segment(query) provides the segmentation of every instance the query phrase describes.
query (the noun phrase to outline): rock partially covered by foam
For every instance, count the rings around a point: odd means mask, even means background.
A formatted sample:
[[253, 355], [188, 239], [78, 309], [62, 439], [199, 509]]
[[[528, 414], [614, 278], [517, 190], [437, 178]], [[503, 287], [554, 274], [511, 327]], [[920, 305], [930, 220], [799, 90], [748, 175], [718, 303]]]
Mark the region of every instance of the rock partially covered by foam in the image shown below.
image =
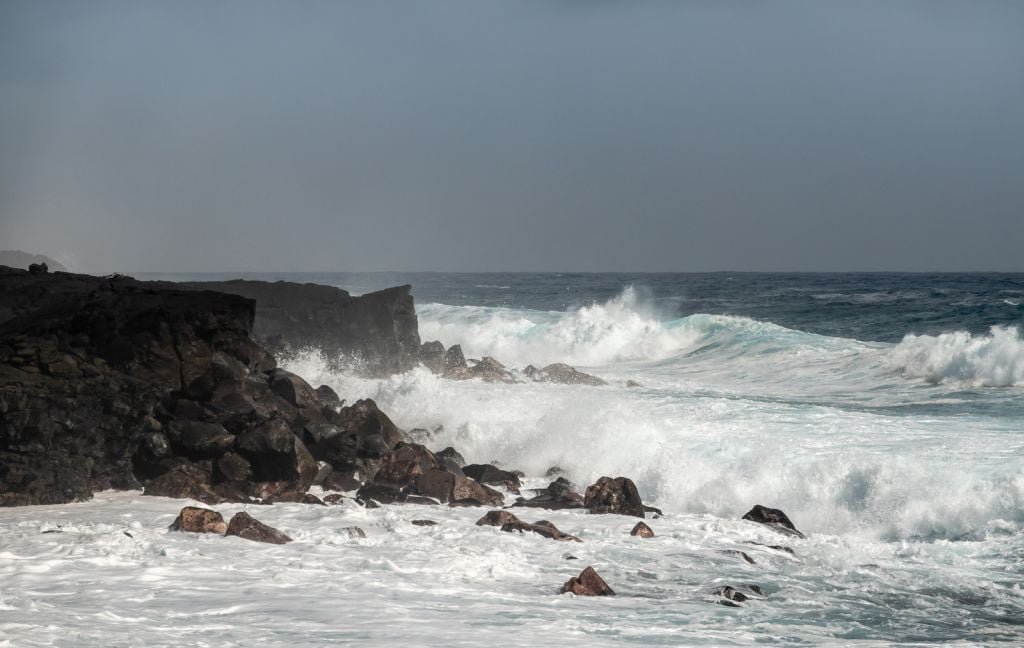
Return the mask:
[[531, 524], [523, 521], [509, 511], [490, 511], [475, 523], [479, 526], [487, 525], [499, 527], [504, 532], [532, 532], [547, 538], [559, 541], [569, 541], [582, 542], [578, 537], [562, 532], [551, 522], [543, 520]]
[[592, 566], [588, 566], [582, 571], [578, 577], [573, 577], [562, 586], [561, 593], [571, 593], [581, 596], [602, 596], [615, 595], [614, 591], [597, 573]]
[[585, 494], [584, 505], [591, 513], [609, 513], [634, 516], [641, 518], [645, 517], [643, 504], [635, 485], [630, 479], [623, 477], [602, 477], [595, 483], [588, 487]]
[[752, 509], [745, 514], [741, 519], [763, 524], [781, 533], [792, 536], [801, 538], [805, 538], [805, 535], [797, 529], [784, 512], [778, 509], [769, 508], [761, 505], [755, 505]]
[[630, 535], [643, 538], [651, 538], [655, 536], [654, 531], [645, 522], [641, 521], [634, 526], [630, 532]]

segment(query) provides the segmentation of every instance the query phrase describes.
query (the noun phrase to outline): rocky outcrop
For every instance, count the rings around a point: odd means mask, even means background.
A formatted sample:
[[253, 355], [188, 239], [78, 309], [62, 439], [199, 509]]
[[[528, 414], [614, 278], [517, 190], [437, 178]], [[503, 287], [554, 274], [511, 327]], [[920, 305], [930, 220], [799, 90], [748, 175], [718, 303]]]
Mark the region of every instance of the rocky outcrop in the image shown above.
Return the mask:
[[309, 283], [233, 280], [218, 282], [190, 282], [175, 285], [184, 289], [212, 291], [242, 296], [255, 301], [254, 337], [276, 355], [287, 355], [305, 349], [319, 350], [330, 365], [341, 365], [369, 376], [383, 376], [410, 370], [420, 362], [420, 342], [416, 315], [410, 285], [401, 286], [354, 297], [341, 288]]
[[602, 596], [615, 595], [615, 592], [608, 585], [597, 573], [592, 566], [588, 566], [582, 571], [578, 577], [573, 577], [562, 586], [561, 593], [571, 593], [581, 596]]
[[173, 523], [169, 526], [169, 530], [198, 533], [214, 533], [222, 535], [226, 533], [228, 527], [220, 513], [209, 509], [194, 507], [184, 507]]
[[291, 538], [282, 532], [255, 519], [245, 512], [239, 512], [233, 516], [227, 527], [226, 535], [234, 536], [253, 541], [274, 544], [283, 544], [291, 542]]
[[529, 364], [522, 372], [525, 376], [536, 382], [548, 382], [575, 385], [581, 385], [600, 386], [607, 385], [606, 381], [595, 376], [582, 372], [571, 366], [563, 363], [554, 363], [539, 369]]
[[584, 505], [591, 513], [610, 513], [640, 517], [645, 517], [644, 508], [635, 484], [630, 479], [623, 477], [611, 478], [602, 476], [596, 483], [588, 487], [585, 494]]
[[497, 360], [488, 355], [479, 360], [470, 360], [468, 365], [446, 373], [445, 377], [458, 380], [479, 379], [485, 382], [510, 384], [520, 382], [512, 372]]
[[783, 534], [801, 538], [805, 538], [804, 534], [798, 530], [783, 511], [766, 507], [761, 505], [755, 505], [752, 509], [745, 514], [742, 519], [759, 523], [767, 526]]
[[224, 501], [300, 501], [318, 472], [317, 459], [334, 470], [355, 474], [359, 483], [376, 470], [381, 457], [404, 437], [371, 400], [344, 407], [330, 390], [315, 390], [299, 377], [276, 368], [274, 358], [251, 338], [255, 307], [251, 300], [238, 296], [174, 288], [124, 277], [102, 278], [62, 273], [38, 274], [0, 268], [0, 505], [61, 503], [86, 499], [98, 490], [145, 487], [146, 494], [193, 499], [209, 503]]

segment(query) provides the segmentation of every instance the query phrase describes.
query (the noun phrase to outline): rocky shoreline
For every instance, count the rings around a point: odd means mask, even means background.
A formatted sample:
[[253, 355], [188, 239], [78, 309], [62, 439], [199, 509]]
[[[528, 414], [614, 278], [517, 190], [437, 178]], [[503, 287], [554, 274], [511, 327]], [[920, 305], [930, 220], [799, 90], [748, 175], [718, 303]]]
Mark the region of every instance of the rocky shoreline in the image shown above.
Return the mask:
[[[353, 370], [379, 377], [422, 365], [447, 379], [504, 382], [536, 381], [600, 386], [606, 382], [563, 364], [512, 371], [491, 357], [467, 362], [460, 347], [420, 341], [409, 285], [357, 297], [323, 285], [241, 281], [179, 284], [137, 281], [123, 276], [102, 277], [0, 267], [0, 505], [58, 504], [89, 499], [95, 491], [143, 488], [143, 494], [193, 500], [207, 504], [297, 502], [323, 506], [351, 498], [361, 506], [407, 505], [493, 508], [476, 523], [559, 541], [582, 542], [546, 521], [525, 522], [505, 508], [506, 493], [519, 494], [512, 508], [571, 509], [644, 518], [661, 512], [644, 504], [632, 479], [605, 476], [581, 491], [552, 468], [548, 487], [521, 494], [520, 473], [488, 464], [467, 464], [455, 447], [433, 450], [413, 440], [368, 398], [346, 405], [329, 386], [313, 387], [302, 378], [278, 367], [276, 357], [312, 347], [325, 356], [352, 361]], [[171, 529], [225, 534], [274, 543], [289, 542], [288, 537], [241, 512], [227, 524], [209, 509], [185, 507]], [[804, 537], [781, 511], [756, 505], [743, 519], [767, 525], [794, 538]], [[615, 594], [590, 566], [561, 590], [583, 595]], [[735, 605], [744, 595], [731, 586], [719, 593], [722, 600]], [[644, 539], [656, 535], [646, 523], [638, 522], [631, 533]], [[313, 485], [335, 493], [322, 500], [308, 492]]]

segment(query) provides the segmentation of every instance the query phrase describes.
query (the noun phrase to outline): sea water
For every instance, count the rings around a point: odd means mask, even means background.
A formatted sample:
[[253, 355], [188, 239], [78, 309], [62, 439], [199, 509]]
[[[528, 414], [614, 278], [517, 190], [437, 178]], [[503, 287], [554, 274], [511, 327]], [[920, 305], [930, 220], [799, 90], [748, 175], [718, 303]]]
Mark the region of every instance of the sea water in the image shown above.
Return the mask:
[[[630, 477], [664, 516], [648, 520], [657, 537], [644, 540], [627, 535], [635, 519], [518, 508], [527, 521], [546, 518], [584, 542], [562, 543], [473, 525], [482, 510], [410, 506], [219, 505], [225, 515], [243, 509], [296, 539], [281, 547], [165, 530], [185, 501], [106, 492], [83, 504], [0, 510], [0, 645], [283, 645], [609, 645], [931, 643], [1024, 643], [1024, 275], [770, 274], [633, 275], [368, 273], [248, 276], [334, 284], [358, 294], [400, 283], [412, 283], [422, 339], [461, 345], [467, 357], [492, 356], [513, 369], [562, 361], [607, 380], [607, 387], [444, 380], [421, 368], [380, 381], [330, 371], [314, 352], [286, 365], [315, 385], [326, 383], [349, 401], [371, 396], [399, 425], [436, 449], [452, 444], [471, 462], [497, 461], [527, 473], [527, 486], [543, 487], [547, 469], [557, 465], [581, 488], [603, 475]], [[614, 598], [589, 599], [557, 594], [559, 586], [591, 564], [618, 593]], [[808, 539], [789, 538], [739, 518], [756, 503], [785, 510]], [[765, 593], [735, 608], [716, 604], [715, 588], [753, 584]], [[350, 538], [349, 526], [363, 527], [367, 538]], [[433, 519], [437, 526], [414, 526], [413, 519]], [[182, 274], [179, 279], [223, 278]]]

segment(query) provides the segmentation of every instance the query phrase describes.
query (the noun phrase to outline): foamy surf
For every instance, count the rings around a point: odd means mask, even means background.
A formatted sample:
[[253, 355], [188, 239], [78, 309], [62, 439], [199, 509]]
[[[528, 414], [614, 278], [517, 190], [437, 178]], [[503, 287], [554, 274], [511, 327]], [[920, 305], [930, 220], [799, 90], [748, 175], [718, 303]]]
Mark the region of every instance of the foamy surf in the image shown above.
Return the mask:
[[[418, 307], [421, 337], [463, 346], [469, 356], [492, 355], [511, 367], [567, 361], [610, 381], [603, 387], [531, 383], [507, 384], [444, 380], [423, 368], [379, 381], [331, 371], [317, 354], [302, 355], [286, 365], [315, 385], [327, 383], [349, 401], [370, 396], [402, 427], [433, 448], [455, 445], [470, 462], [498, 461], [527, 472], [526, 487], [544, 486], [546, 469], [557, 464], [582, 488], [602, 475], [627, 475], [666, 516], [649, 522], [657, 537], [642, 541], [626, 535], [635, 520], [567, 511], [525, 511], [527, 521], [545, 518], [584, 540], [572, 546], [473, 525], [484, 511], [438, 507], [330, 508], [285, 504], [250, 509], [252, 514], [296, 538], [284, 548], [168, 533], [165, 527], [185, 502], [141, 497], [133, 493], [101, 494], [94, 503], [0, 511], [0, 634], [14, 645], [115, 644], [127, 637], [150, 646], [201, 643], [288, 645], [503, 644], [510, 638], [532, 645], [851, 644], [1024, 641], [1024, 599], [1020, 563], [1024, 538], [1024, 481], [1019, 332], [1011, 325], [978, 328], [976, 317], [985, 304], [1012, 311], [991, 296], [973, 298], [910, 287], [897, 291], [899, 299], [848, 298], [850, 287], [800, 286], [770, 293], [770, 300], [791, 298], [803, 318], [827, 308], [872, 309], [868, 325], [924, 319], [918, 314], [899, 319], [899, 307], [916, 298], [963, 304], [965, 322], [900, 338], [915, 327], [900, 325], [898, 335], [864, 335], [801, 324], [790, 310], [751, 318], [731, 300], [718, 312], [681, 312], [642, 297], [642, 289], [559, 310], [542, 300], [499, 307], [448, 303], [441, 297]], [[591, 563], [620, 595], [596, 602], [556, 594], [559, 585]], [[738, 519], [756, 502], [784, 509], [809, 538], [795, 541]], [[712, 589], [737, 582], [761, 585], [766, 595], [738, 609], [715, 605]], [[457, 290], [516, 296], [520, 277], [471, 279]], [[363, 527], [366, 539], [351, 539], [343, 528]], [[413, 519], [432, 519], [438, 526], [415, 527]], [[787, 545], [794, 554], [764, 546]]]

